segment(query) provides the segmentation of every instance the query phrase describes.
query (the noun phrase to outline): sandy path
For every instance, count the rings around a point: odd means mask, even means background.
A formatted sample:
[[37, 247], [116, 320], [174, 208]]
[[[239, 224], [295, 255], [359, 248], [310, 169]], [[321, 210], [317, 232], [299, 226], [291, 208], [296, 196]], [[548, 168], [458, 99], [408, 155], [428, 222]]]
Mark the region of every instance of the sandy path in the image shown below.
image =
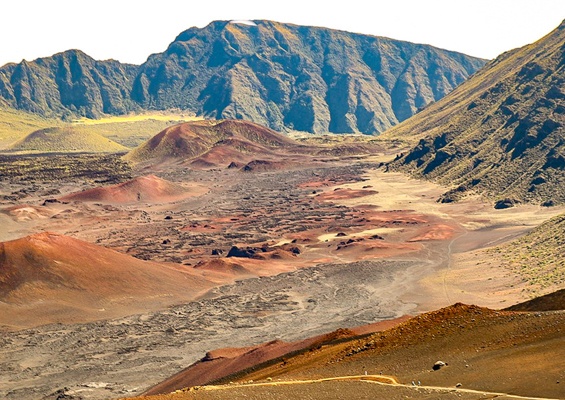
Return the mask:
[[501, 308], [526, 300], [523, 290], [524, 284], [518, 277], [490, 262], [490, 256], [480, 250], [508, 242], [524, 234], [546, 220], [565, 212], [565, 207], [544, 207], [528, 205], [502, 210], [494, 210], [493, 205], [478, 196], [470, 197], [457, 203], [442, 204], [435, 201], [447, 189], [431, 182], [415, 180], [400, 173], [386, 173], [381, 170], [367, 170], [363, 182], [343, 184], [336, 187], [357, 190], [367, 186], [378, 193], [358, 198], [335, 200], [339, 204], [350, 207], [369, 205], [376, 206], [378, 210], [405, 210], [435, 217], [453, 229], [453, 235], [442, 240], [422, 241], [424, 248], [420, 253], [393, 259], [420, 261], [422, 270], [417, 271], [418, 277], [411, 280], [414, 285], [403, 298], [404, 302], [417, 304], [417, 312], [423, 312], [446, 306], [455, 302], [462, 302], [494, 308]]
[[[493, 398], [531, 400], [558, 400], [558, 399], [538, 397], [531, 397], [515, 395], [504, 393], [479, 390], [467, 389], [459, 387], [454, 388], [450, 387], [413, 385], [399, 383], [394, 376], [380, 375], [353, 375], [349, 376], [340, 376], [325, 378], [305, 380], [291, 380], [287, 381], [279, 380], [268, 382], [247, 383], [241, 384], [246, 387], [273, 387], [289, 385], [301, 385], [327, 382], [346, 381], [354, 381], [370, 383], [388, 386], [409, 388], [416, 391], [425, 390], [431, 390], [439, 392], [465, 393], [476, 394], [482, 397], [487, 396], [492, 396]], [[206, 391], [229, 390], [238, 387], [233, 385], [209, 385], [192, 388], [190, 391]], [[181, 400], [181, 395], [177, 398]]]

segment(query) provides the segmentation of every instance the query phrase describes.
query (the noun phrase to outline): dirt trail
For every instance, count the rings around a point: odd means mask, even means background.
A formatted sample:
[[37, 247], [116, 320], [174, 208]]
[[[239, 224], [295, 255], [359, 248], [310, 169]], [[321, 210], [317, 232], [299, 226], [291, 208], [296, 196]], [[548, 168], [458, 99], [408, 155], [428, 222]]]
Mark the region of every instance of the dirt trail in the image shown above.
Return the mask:
[[251, 383], [220, 385], [215, 385], [199, 386], [191, 388], [187, 391], [197, 391], [202, 390], [206, 391], [227, 390], [233, 389], [243, 385], [247, 387], [278, 386], [287, 385], [297, 385], [336, 381], [355, 381], [373, 383], [381, 385], [403, 387], [416, 390], [425, 389], [444, 392], [445, 391], [460, 393], [466, 393], [477, 394], [483, 396], [492, 396], [498, 398], [503, 398], [527, 400], [558, 400], [560, 399], [537, 397], [532, 397], [516, 395], [505, 393], [468, 389], [457, 387], [454, 388], [450, 387], [415, 385], [399, 383], [396, 377], [384, 375], [353, 375], [349, 376], [341, 376], [317, 379], [301, 380], [275, 381]]
[[468, 235], [468, 230], [463, 228], [464, 232], [451, 240], [447, 247], [447, 251], [446, 258], [444, 264], [446, 264], [445, 269], [443, 275], [443, 288], [447, 302], [449, 304], [453, 303], [447, 287], [448, 272], [449, 272], [452, 266], [453, 262], [453, 246], [455, 242], [460, 240], [464, 238], [464, 237]]

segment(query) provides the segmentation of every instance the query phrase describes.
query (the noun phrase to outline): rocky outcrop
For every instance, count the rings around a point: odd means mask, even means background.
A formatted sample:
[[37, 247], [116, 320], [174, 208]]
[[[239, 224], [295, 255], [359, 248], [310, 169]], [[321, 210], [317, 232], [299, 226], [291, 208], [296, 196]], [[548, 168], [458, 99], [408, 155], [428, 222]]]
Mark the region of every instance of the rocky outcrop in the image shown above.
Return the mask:
[[408, 153], [398, 157], [389, 167], [406, 171], [467, 190], [479, 191], [497, 200], [509, 197], [522, 201], [549, 204], [565, 203], [565, 89], [565, 22], [556, 29], [535, 43], [501, 55], [443, 99], [387, 133], [391, 137], [421, 137], [420, 142]]

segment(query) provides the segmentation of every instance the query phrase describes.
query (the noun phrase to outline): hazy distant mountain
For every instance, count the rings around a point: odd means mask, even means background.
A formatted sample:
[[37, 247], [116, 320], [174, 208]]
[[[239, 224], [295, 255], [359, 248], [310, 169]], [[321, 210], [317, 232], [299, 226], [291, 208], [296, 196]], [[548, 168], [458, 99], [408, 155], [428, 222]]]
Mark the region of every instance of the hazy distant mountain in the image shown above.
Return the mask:
[[161, 110], [171, 108], [187, 109], [206, 117], [247, 119], [277, 130], [290, 129], [312, 132], [360, 132], [370, 134], [379, 133], [411, 116], [419, 109], [443, 97], [483, 65], [485, 61], [458, 53], [406, 42], [321, 28], [300, 26], [257, 20], [254, 25], [217, 21], [203, 28], [192, 28], [180, 34], [164, 53], [152, 55], [142, 66], [123, 65], [115, 61], [96, 61], [79, 51], [70, 51], [34, 61], [0, 67], [0, 95], [10, 106], [46, 115], [74, 114], [95, 117], [102, 113], [121, 114], [137, 108]]
[[457, 194], [472, 188], [497, 198], [511, 197], [521, 200], [537, 202], [565, 202], [565, 23], [564, 21], [557, 29], [535, 43], [501, 55], [438, 103], [433, 104], [409, 120], [387, 132], [389, 136], [419, 135], [423, 137], [415, 148], [393, 163], [391, 167], [407, 170], [443, 183], [459, 185]]
[[70, 50], [50, 57], [41, 58], [31, 62], [23, 61], [18, 64], [8, 64], [0, 68], [0, 95], [8, 105], [15, 108], [49, 116], [79, 115], [95, 118], [103, 114], [123, 114], [139, 107], [130, 99], [131, 84], [139, 67], [133, 65], [123, 64], [113, 60], [97, 61], [78, 50]]

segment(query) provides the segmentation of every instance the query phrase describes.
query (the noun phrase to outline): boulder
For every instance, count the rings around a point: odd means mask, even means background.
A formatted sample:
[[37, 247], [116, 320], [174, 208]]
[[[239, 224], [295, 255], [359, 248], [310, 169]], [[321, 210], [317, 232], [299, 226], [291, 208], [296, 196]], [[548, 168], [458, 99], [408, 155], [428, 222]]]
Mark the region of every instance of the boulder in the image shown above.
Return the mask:
[[248, 258], [252, 258], [256, 254], [257, 250], [252, 248], [241, 249], [237, 246], [233, 246], [229, 251], [226, 257], [235, 257]]
[[494, 208], [497, 209], [505, 209], [513, 207], [520, 202], [516, 200], [509, 198], [504, 198], [506, 199], [499, 200], [495, 203]]
[[435, 371], [439, 370], [444, 367], [448, 364], [442, 361], [438, 361], [433, 365], [432, 369]]

